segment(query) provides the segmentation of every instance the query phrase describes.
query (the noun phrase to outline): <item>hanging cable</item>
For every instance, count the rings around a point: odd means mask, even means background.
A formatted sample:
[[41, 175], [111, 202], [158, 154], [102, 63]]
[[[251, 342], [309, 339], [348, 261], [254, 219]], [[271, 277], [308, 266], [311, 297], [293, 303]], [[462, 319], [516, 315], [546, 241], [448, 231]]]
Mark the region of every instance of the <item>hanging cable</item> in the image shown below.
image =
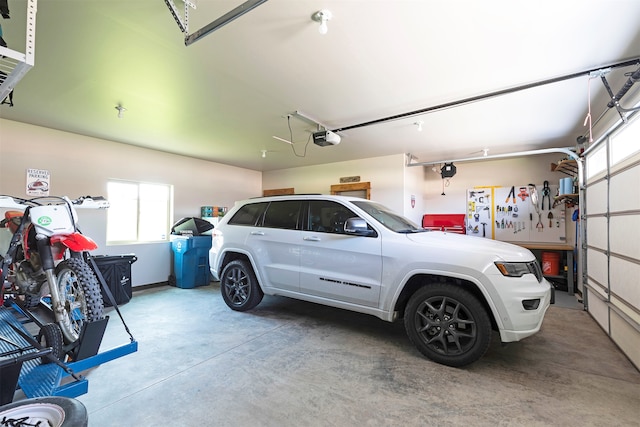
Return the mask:
[[[306, 143], [304, 147], [304, 151], [302, 155], [299, 155], [296, 151], [294, 146], [292, 142], [291, 147], [293, 153], [296, 157], [300, 157], [302, 158], [306, 157], [306, 152], [312, 136], [310, 133]], [[293, 134], [290, 121], [291, 119], [291, 115], [287, 115], [287, 123], [290, 135], [290, 137], [289, 141], [293, 142]]]
[[592, 127], [591, 106], [591, 95], [590, 97], [591, 82], [592, 78], [590, 77], [588, 80], [588, 112], [583, 124], [583, 126], [586, 126], [588, 121], [589, 125], [589, 143], [593, 143], [592, 132]]

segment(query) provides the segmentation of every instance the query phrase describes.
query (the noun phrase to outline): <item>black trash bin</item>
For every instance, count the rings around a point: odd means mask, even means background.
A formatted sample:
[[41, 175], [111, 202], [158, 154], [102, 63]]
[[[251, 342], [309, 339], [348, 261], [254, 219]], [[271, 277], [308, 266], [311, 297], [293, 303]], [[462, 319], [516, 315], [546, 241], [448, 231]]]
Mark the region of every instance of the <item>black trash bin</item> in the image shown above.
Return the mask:
[[188, 235], [199, 236], [205, 234], [214, 228], [213, 224], [203, 219], [195, 217], [185, 217], [187, 218], [182, 218], [173, 225], [171, 229], [171, 235]]
[[[92, 257], [105, 281], [108, 288], [111, 292], [117, 305], [121, 305], [129, 302], [132, 297], [131, 270], [131, 266], [137, 259], [134, 254], [128, 254], [124, 255], [117, 255], [113, 256], [99, 255]], [[108, 307], [112, 305], [104, 290], [101, 288], [104, 306]]]

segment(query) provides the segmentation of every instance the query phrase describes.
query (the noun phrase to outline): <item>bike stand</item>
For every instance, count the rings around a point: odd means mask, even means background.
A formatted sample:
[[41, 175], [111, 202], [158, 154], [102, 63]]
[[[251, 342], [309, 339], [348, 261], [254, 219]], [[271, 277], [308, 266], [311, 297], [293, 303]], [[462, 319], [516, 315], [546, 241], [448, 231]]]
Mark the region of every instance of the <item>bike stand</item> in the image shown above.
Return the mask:
[[[12, 360], [3, 360], [2, 363], [6, 365], [0, 367], [0, 377], [2, 381], [0, 381], [0, 405], [4, 405], [12, 402], [15, 392], [20, 372], [22, 368], [23, 362], [18, 360]], [[5, 351], [0, 356], [1, 357], [5, 357]]]
[[22, 347], [22, 341], [16, 332], [6, 327], [11, 323], [0, 314], [0, 329], [8, 338], [0, 336], [0, 405], [4, 405], [12, 402], [20, 376], [21, 371], [24, 363], [40, 357], [44, 357], [52, 353], [52, 348], [46, 348], [38, 350], [33, 347]]
[[76, 397], [88, 392], [88, 380], [77, 373], [87, 370], [137, 351], [138, 343], [133, 338], [129, 343], [100, 352], [99, 348], [107, 326], [108, 317], [97, 321], [86, 323], [81, 331], [81, 338], [78, 345], [70, 349], [63, 348], [73, 361], [69, 362], [45, 363], [40, 362], [52, 352], [51, 348], [41, 349], [31, 333], [27, 332], [26, 324], [36, 322], [32, 314], [20, 309], [14, 301], [6, 300], [6, 306], [0, 306], [0, 390], [0, 403], [4, 404], [12, 402], [17, 386], [27, 398], [53, 396]]
[[103, 319], [90, 322], [85, 322], [82, 327], [77, 344], [68, 349], [64, 347], [63, 349], [67, 355], [68, 353], [73, 361], [79, 361], [97, 355], [106, 329], [109, 318], [106, 315]]

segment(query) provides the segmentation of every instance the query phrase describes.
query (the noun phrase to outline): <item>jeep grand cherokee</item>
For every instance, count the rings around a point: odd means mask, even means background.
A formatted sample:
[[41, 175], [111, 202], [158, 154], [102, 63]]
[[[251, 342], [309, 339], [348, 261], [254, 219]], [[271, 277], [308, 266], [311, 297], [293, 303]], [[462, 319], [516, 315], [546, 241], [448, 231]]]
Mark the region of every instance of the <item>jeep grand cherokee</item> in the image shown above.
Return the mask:
[[492, 329], [498, 331], [503, 342], [518, 341], [539, 331], [552, 297], [552, 288], [544, 278], [534, 255], [528, 250], [515, 245], [477, 237], [426, 230], [377, 203], [360, 198], [322, 195], [297, 195], [258, 198], [238, 202], [213, 230], [210, 267], [214, 279], [219, 280], [224, 301], [232, 310], [247, 311], [259, 304], [264, 294], [284, 296], [373, 315], [390, 322], [402, 318], [409, 338], [421, 353], [434, 361], [451, 366], [467, 365], [481, 358], [490, 345]]

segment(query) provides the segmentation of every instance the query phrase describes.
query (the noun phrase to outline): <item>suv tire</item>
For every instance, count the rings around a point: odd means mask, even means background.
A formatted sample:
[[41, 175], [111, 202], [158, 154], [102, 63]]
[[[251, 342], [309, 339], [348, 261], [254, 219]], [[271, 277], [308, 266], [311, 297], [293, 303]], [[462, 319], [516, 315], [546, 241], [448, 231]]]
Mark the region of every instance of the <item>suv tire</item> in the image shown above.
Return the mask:
[[261, 301], [264, 295], [259, 285], [255, 274], [249, 262], [244, 260], [234, 260], [225, 266], [222, 272], [220, 280], [222, 297], [229, 308], [238, 311], [245, 311], [250, 310], [258, 305]]
[[436, 362], [446, 365], [456, 367], [467, 365], [481, 358], [488, 349], [491, 339], [491, 324], [488, 314], [478, 299], [469, 292], [455, 285], [438, 283], [425, 286], [417, 290], [408, 301], [405, 312], [404, 321], [406, 332], [412, 342], [423, 355]]

